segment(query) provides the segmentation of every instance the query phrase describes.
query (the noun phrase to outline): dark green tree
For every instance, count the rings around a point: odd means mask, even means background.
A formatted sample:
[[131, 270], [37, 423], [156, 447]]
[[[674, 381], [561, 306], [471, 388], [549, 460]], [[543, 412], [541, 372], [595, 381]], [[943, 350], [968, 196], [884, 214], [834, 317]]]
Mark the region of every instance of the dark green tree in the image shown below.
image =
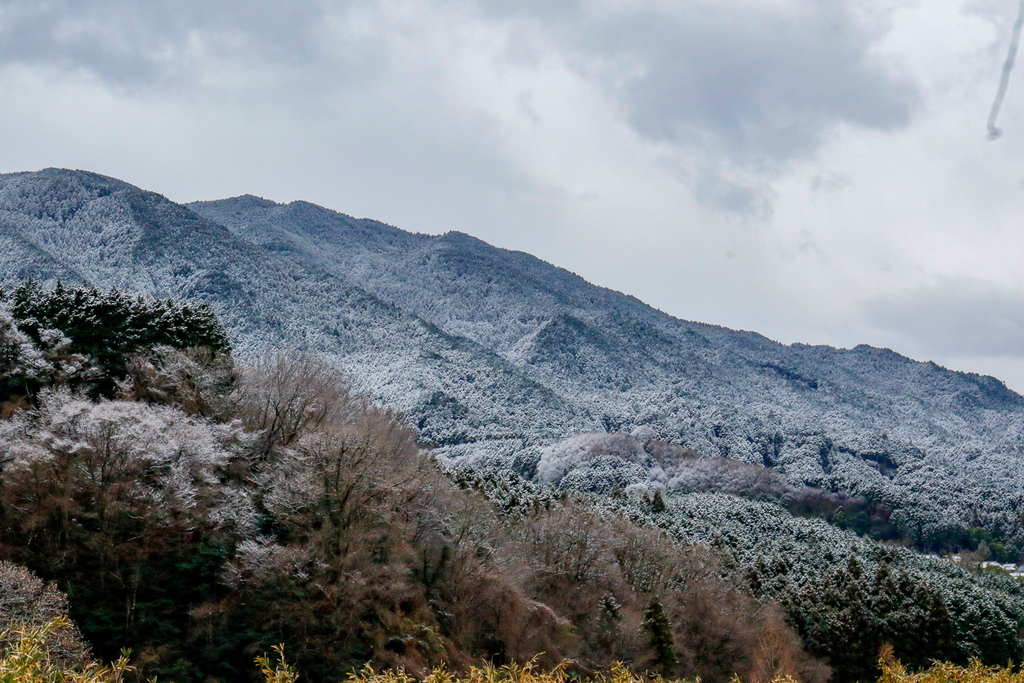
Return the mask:
[[[95, 398], [115, 396], [117, 383], [125, 377], [128, 358], [160, 345], [180, 349], [204, 347], [216, 353], [230, 352], [230, 340], [207, 304], [133, 297], [114, 288], [106, 291], [91, 287], [67, 287], [60, 282], [50, 291], [31, 280], [9, 293], [0, 291], [0, 300], [8, 305], [17, 326], [56, 368], [65, 367], [72, 369], [53, 373], [51, 380], [88, 393]], [[23, 382], [19, 385], [0, 385], [0, 401], [9, 400], [15, 390], [30, 396], [45, 386], [45, 380], [37, 380], [35, 385]]]
[[659, 598], [653, 596], [645, 611], [645, 616], [642, 627], [649, 637], [650, 644], [655, 656], [654, 662], [656, 670], [665, 677], [673, 677], [678, 665], [678, 659], [675, 647], [672, 625]]

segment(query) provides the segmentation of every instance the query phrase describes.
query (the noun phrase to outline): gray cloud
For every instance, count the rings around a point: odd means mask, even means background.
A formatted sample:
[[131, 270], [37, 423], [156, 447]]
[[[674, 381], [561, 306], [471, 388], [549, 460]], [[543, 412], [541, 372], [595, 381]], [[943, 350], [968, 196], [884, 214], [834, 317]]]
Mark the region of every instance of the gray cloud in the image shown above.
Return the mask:
[[612, 54], [639, 72], [616, 86], [636, 130], [650, 139], [688, 145], [706, 144], [710, 136], [718, 150], [745, 164], [770, 165], [812, 152], [820, 143], [822, 134], [839, 121], [886, 130], [906, 125], [917, 95], [911, 84], [892, 75], [870, 60], [868, 52], [884, 32], [866, 27], [854, 17], [855, 2], [803, 0], [772, 8], [730, 3], [685, 3], [686, 10], [672, 12], [649, 7], [612, 12], [589, 8], [582, 2], [507, 3], [482, 0], [483, 6], [502, 15], [521, 18], [534, 13], [549, 25], [560, 26], [562, 45], [605, 60]]
[[[669, 10], [647, 5], [616, 10], [577, 0], [525, 4], [478, 0], [488, 12], [520, 21], [532, 17], [558, 38], [560, 48], [576, 54], [579, 68], [603, 74], [608, 88], [620, 102], [632, 127], [643, 137], [706, 156], [705, 168], [689, 174], [696, 198], [704, 204], [724, 211], [764, 218], [771, 214], [772, 195], [765, 192], [763, 178], [771, 179], [791, 161], [814, 154], [829, 131], [842, 122], [870, 129], [890, 130], [906, 126], [919, 96], [914, 86], [873, 61], [868, 52], [885, 33], [885, 26], [869, 26], [855, 17], [856, 0], [795, 0], [770, 7], [753, 3], [691, 2]], [[762, 177], [743, 182], [725, 172], [729, 166]], [[708, 174], [707, 166], [718, 166], [724, 171]], [[620, 65], [608, 74], [610, 60]]]
[[962, 357], [1024, 357], [1024, 292], [972, 278], [942, 278], [932, 285], [894, 295], [874, 298], [866, 303], [865, 312], [869, 321], [886, 330], [895, 332], [917, 347], [930, 353]]
[[809, 185], [810, 189], [815, 192], [840, 192], [853, 186], [853, 182], [848, 176], [825, 170], [823, 170], [814, 175], [810, 180]]
[[860, 32], [845, 14], [843, 2], [815, 4], [796, 16], [753, 11], [744, 16], [722, 11], [717, 17], [694, 17], [689, 21], [668, 22], [654, 15], [639, 17], [630, 24], [618, 24], [608, 37], [611, 44], [642, 57], [647, 66], [646, 73], [626, 88], [633, 123], [640, 132], [654, 139], [686, 142], [710, 131], [726, 152], [739, 160], [754, 163], [769, 163], [807, 154], [819, 144], [823, 132], [840, 121], [886, 130], [907, 124], [914, 92], [865, 60], [873, 38]]
[[771, 193], [762, 187], [754, 187], [725, 178], [720, 169], [713, 166], [705, 166], [694, 178], [692, 188], [695, 198], [704, 204], [735, 213], [765, 218], [771, 215]]
[[[690, 147], [704, 147], [747, 167], [766, 169], [814, 151], [827, 129], [841, 121], [884, 130], [907, 124], [915, 90], [870, 62], [866, 54], [879, 36], [852, 18], [851, 1], [794, 0], [794, 7], [738, 7], [729, 3], [688, 3], [686, 11], [669, 12], [652, 7], [611, 11], [577, 0], [513, 3], [478, 0], [478, 8], [494, 21], [534, 21], [557, 48], [576, 55], [578, 65], [585, 70], [596, 61], [617, 63], [614, 73], [633, 75], [609, 79], [609, 88], [621, 102], [634, 129], [649, 139]], [[136, 85], [195, 78], [205, 60], [219, 57], [295, 67], [310, 66], [322, 56], [319, 32], [326, 16], [346, 12], [349, 2], [234, 0], [212, 3], [199, 0], [73, 0], [5, 0], [0, 11], [0, 61], [40, 63], [90, 70], [114, 83]], [[331, 52], [332, 78], [337, 84], [339, 55], [350, 55], [363, 75], [386, 68], [388, 57], [382, 44], [390, 27], [379, 24], [377, 39], [365, 35], [360, 44]], [[194, 62], [197, 44], [207, 53]], [[737, 205], [733, 191], [725, 205]]]
[[317, 57], [317, 32], [324, 19], [324, 6], [308, 1], [282, 3], [275, 0], [231, 0], [213, 3], [200, 0], [149, 0], [140, 3], [129, 0], [53, 0], [41, 2], [33, 0], [5, 0], [0, 6], [0, 63], [41, 64], [63, 69], [88, 70], [115, 86], [152, 87], [197, 80], [211, 59], [243, 59], [252, 67], [260, 63], [300, 67], [312, 63]]

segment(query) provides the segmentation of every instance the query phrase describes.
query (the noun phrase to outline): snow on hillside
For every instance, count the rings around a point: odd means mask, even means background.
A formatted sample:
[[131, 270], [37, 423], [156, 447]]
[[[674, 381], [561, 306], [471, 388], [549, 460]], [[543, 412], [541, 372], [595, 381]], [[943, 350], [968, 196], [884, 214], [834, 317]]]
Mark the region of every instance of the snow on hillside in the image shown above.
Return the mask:
[[[190, 205], [194, 210], [228, 227], [234, 234], [296, 263], [310, 264], [344, 276], [386, 301], [429, 321], [450, 334], [464, 336], [500, 354], [527, 375], [597, 421], [596, 428], [608, 432], [630, 431], [643, 425], [662, 439], [703, 453], [776, 468], [793, 482], [869, 496], [899, 510], [896, 517], [906, 528], [974, 524], [998, 527], [1024, 538], [1016, 510], [1024, 511], [1021, 473], [1024, 469], [1024, 399], [993, 378], [949, 371], [934, 364], [917, 362], [886, 349], [859, 346], [848, 351], [824, 346], [781, 345], [757, 334], [675, 319], [631, 297], [598, 287], [527, 254], [498, 249], [458, 232], [435, 237], [408, 233], [371, 220], [351, 218], [301, 201], [283, 205], [249, 197]], [[504, 463], [549, 479], [552, 454], [558, 452], [564, 476], [598, 482], [662, 486], [664, 470], [625, 448], [606, 448], [599, 457], [581, 446], [581, 431], [566, 423], [564, 444], [539, 439], [540, 447], [505, 454]], [[478, 443], [449, 446], [446, 452], [460, 460], [494, 462], [495, 450]]]
[[[644, 444], [655, 442], [772, 468], [794, 484], [849, 491], [892, 506], [903, 529], [942, 529], [954, 525], [985, 525], [1024, 542], [1024, 467], [1024, 399], [993, 378], [954, 372], [866, 345], [847, 350], [797, 344], [786, 347], [757, 334], [675, 319], [623, 294], [600, 288], [527, 254], [497, 249], [465, 234], [415, 235], [371, 220], [355, 219], [303, 202], [281, 205], [249, 196], [182, 206], [119, 181], [86, 172], [52, 170], [0, 176], [0, 276], [5, 287], [31, 277], [49, 284], [60, 278], [160, 297], [173, 296], [208, 301], [223, 320], [241, 356], [255, 356], [283, 343], [324, 353], [350, 372], [370, 395], [401, 410], [440, 454], [455, 461], [502, 466], [583, 490], [672, 485], [674, 464], [653, 457]], [[626, 439], [579, 435], [637, 433], [646, 429], [640, 447]]]
[[308, 349], [335, 359], [369, 394], [406, 412], [427, 438], [441, 444], [482, 440], [522, 444], [528, 434], [556, 438], [573, 420], [585, 423], [562, 398], [524, 375], [502, 357], [466, 339], [449, 335], [422, 319], [406, 313], [336, 275], [312, 265], [294, 263], [236, 237], [221, 226], [163, 198], [109, 178], [82, 172], [50, 170], [37, 173], [0, 176], [0, 238], [11, 247], [4, 257], [20, 266], [3, 271], [1, 285], [11, 287], [28, 275], [50, 284], [60, 278], [160, 297], [173, 296], [207, 301], [222, 319], [240, 356], [256, 356], [282, 344]]

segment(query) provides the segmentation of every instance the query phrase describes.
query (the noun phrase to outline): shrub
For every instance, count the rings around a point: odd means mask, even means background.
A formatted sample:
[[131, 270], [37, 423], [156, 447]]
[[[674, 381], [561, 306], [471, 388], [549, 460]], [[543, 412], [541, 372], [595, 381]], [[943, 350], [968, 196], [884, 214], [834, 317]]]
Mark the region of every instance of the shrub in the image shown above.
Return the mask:
[[948, 662], [933, 661], [931, 667], [918, 672], [910, 672], [893, 654], [893, 647], [887, 644], [882, 646], [879, 661], [881, 673], [878, 683], [1024, 683], [1024, 671], [1015, 671], [1011, 665], [1003, 667], [986, 667], [977, 659], [971, 661], [969, 665], [964, 667]]
[[[18, 627], [43, 629], [48, 624], [53, 624], [44, 633], [43, 644], [54, 659], [64, 665], [78, 665], [86, 663], [90, 658], [91, 653], [76, 626], [67, 619], [67, 596], [51, 584], [46, 584], [28, 569], [0, 560], [0, 631], [11, 636], [18, 632]], [[0, 635], [0, 644], [8, 642], [6, 637]]]
[[80, 668], [68, 666], [58, 658], [52, 657], [47, 645], [57, 633], [68, 628], [69, 624], [65, 618], [60, 617], [41, 625], [25, 625], [7, 629], [0, 633], [0, 641], [4, 644], [0, 661], [0, 683], [120, 683], [126, 673], [133, 669], [128, 664], [127, 651], [111, 665], [106, 667], [91, 663]]

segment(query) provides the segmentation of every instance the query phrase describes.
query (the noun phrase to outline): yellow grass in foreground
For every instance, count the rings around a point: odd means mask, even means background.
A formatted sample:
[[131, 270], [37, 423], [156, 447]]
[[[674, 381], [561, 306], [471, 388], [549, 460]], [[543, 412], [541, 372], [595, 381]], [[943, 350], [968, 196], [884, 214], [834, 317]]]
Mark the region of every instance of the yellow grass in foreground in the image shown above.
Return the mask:
[[[125, 652], [117, 662], [105, 667], [94, 664], [79, 670], [65, 668], [52, 660], [46, 646], [48, 639], [68, 624], [65, 619], [59, 618], [41, 626], [22, 626], [0, 632], [0, 683], [121, 683], [127, 673], [133, 671]], [[521, 666], [513, 665], [501, 667], [486, 666], [471, 669], [467, 674], [456, 676], [442, 667], [434, 670], [422, 682], [401, 670], [377, 671], [368, 666], [360, 672], [349, 675], [349, 683], [574, 683], [578, 680], [570, 675], [563, 666], [550, 671], [540, 671], [531, 663]], [[931, 668], [921, 672], [909, 672], [893, 656], [891, 647], [885, 645], [880, 657], [881, 675], [877, 683], [1024, 683], [1024, 672], [1014, 672], [1012, 667], [986, 667], [976, 660], [966, 668], [944, 662], [935, 662]], [[285, 661], [283, 647], [275, 647], [276, 661], [267, 656], [257, 658], [256, 662], [268, 683], [296, 683], [301, 676]], [[635, 674], [617, 662], [609, 672], [590, 679], [591, 683], [671, 683], [661, 678]], [[776, 678], [773, 683], [798, 683], [789, 677]], [[694, 681], [677, 683], [700, 683], [700, 678]], [[733, 683], [743, 683], [737, 676]]]
[[1024, 683], [1024, 671], [1014, 672], [1012, 667], [986, 667], [976, 660], [967, 667], [962, 667], [946, 662], [934, 662], [932, 668], [916, 673], [908, 672], [899, 661], [893, 657], [891, 646], [883, 646], [880, 664], [882, 669], [882, 674], [878, 683]]
[[[563, 665], [551, 671], [540, 671], [531, 663], [522, 666], [512, 665], [497, 667], [487, 665], [479, 668], [474, 667], [466, 674], [457, 676], [442, 668], [435, 669], [424, 679], [422, 683], [577, 683], [579, 679], [569, 675]], [[368, 666], [362, 672], [349, 675], [350, 683], [421, 683], [400, 669], [379, 672]], [[599, 675], [588, 680], [594, 683], [671, 683], [659, 677], [636, 676], [620, 663], [615, 663], [607, 675]], [[696, 679], [693, 683], [700, 683], [700, 679]]]
[[80, 670], [69, 670], [53, 660], [47, 647], [47, 641], [58, 631], [67, 627], [68, 621], [61, 616], [41, 626], [28, 625], [0, 631], [0, 643], [3, 647], [0, 662], [0, 683], [119, 683], [125, 674], [133, 669], [128, 664], [127, 653], [123, 653], [120, 659], [107, 668], [92, 664]]

